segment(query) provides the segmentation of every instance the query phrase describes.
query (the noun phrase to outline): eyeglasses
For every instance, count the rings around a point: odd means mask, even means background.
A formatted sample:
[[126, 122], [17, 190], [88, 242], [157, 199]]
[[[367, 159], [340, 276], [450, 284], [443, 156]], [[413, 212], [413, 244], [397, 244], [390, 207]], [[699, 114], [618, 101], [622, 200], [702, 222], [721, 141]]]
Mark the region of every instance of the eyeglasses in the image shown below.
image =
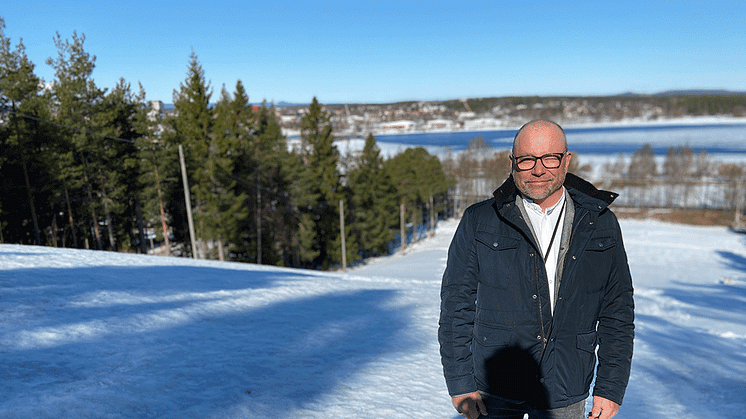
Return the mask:
[[539, 157], [531, 156], [523, 156], [519, 157], [511, 156], [517, 171], [526, 171], [534, 168], [537, 160], [541, 160], [544, 167], [548, 169], [554, 169], [559, 168], [563, 158], [567, 153], [567, 151], [560, 153], [552, 153], [543, 155]]

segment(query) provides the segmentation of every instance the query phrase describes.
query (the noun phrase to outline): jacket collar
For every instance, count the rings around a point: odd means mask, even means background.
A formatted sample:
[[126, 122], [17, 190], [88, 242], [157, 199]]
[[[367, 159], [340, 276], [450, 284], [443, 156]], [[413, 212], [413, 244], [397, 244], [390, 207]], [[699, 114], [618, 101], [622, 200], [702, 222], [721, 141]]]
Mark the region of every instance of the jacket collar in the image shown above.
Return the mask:
[[[598, 189], [589, 182], [571, 173], [567, 173], [564, 184], [563, 184], [571, 195], [574, 202], [579, 205], [601, 211], [610, 205], [618, 196], [617, 193]], [[499, 188], [495, 190], [493, 194], [497, 205], [502, 205], [506, 203], [515, 201], [517, 191], [512, 173]]]

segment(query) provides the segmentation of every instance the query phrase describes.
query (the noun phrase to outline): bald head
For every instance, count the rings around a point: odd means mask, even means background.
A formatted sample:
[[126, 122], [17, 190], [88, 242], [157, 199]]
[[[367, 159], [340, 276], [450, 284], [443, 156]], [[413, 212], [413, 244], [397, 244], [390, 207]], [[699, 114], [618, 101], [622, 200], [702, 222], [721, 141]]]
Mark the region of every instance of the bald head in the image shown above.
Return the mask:
[[514, 138], [512, 149], [513, 156], [515, 155], [518, 148], [518, 142], [530, 138], [543, 134], [561, 141], [561, 147], [563, 151], [567, 151], [567, 142], [564, 130], [560, 125], [552, 121], [539, 119], [531, 121], [525, 124], [519, 129]]
[[[572, 155], [567, 149], [567, 143], [564, 131], [558, 124], [547, 120], [534, 120], [521, 127], [514, 139], [512, 156], [510, 157], [513, 177], [516, 187], [523, 196], [532, 200], [544, 210], [558, 202], [562, 195], [562, 188], [569, 166]], [[520, 164], [523, 168], [519, 169]]]

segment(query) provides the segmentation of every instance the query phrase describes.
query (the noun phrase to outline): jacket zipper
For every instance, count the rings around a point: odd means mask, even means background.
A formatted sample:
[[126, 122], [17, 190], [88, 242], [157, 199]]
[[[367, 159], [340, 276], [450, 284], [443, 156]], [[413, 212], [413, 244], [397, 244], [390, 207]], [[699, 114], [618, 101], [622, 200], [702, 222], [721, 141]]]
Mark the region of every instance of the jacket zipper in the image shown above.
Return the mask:
[[[543, 315], [541, 305], [541, 296], [539, 291], [538, 276], [536, 274], [536, 284], [539, 309], [540, 324], [542, 343], [542, 350], [540, 360], [540, 365], [543, 363], [546, 347], [548, 343], [548, 339], [551, 332], [552, 327], [550, 325], [549, 335], [545, 334], [543, 323]], [[570, 241], [568, 244], [568, 253], [565, 254], [565, 259], [563, 271], [567, 268], [567, 259], [569, 255], [569, 250], [575, 237], [575, 234], [579, 228], [582, 221], [589, 212], [586, 210], [581, 216], [578, 221], [575, 227], [571, 233]], [[552, 323], [553, 325], [553, 318]]]

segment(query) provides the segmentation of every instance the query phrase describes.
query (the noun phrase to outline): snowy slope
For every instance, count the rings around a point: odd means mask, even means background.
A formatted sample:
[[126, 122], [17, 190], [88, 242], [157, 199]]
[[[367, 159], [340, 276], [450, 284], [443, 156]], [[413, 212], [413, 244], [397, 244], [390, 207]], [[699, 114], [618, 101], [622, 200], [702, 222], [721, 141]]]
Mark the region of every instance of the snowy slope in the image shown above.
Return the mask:
[[[414, 418], [457, 418], [444, 387], [436, 339], [440, 278], [456, 221], [440, 222], [436, 236], [393, 256], [377, 259], [346, 273], [327, 273], [205, 261], [0, 244], [0, 418]], [[746, 239], [723, 228], [681, 226], [656, 222], [621, 221], [636, 286], [637, 335], [631, 382], [619, 418], [722, 418], [742, 415], [746, 408]]]

